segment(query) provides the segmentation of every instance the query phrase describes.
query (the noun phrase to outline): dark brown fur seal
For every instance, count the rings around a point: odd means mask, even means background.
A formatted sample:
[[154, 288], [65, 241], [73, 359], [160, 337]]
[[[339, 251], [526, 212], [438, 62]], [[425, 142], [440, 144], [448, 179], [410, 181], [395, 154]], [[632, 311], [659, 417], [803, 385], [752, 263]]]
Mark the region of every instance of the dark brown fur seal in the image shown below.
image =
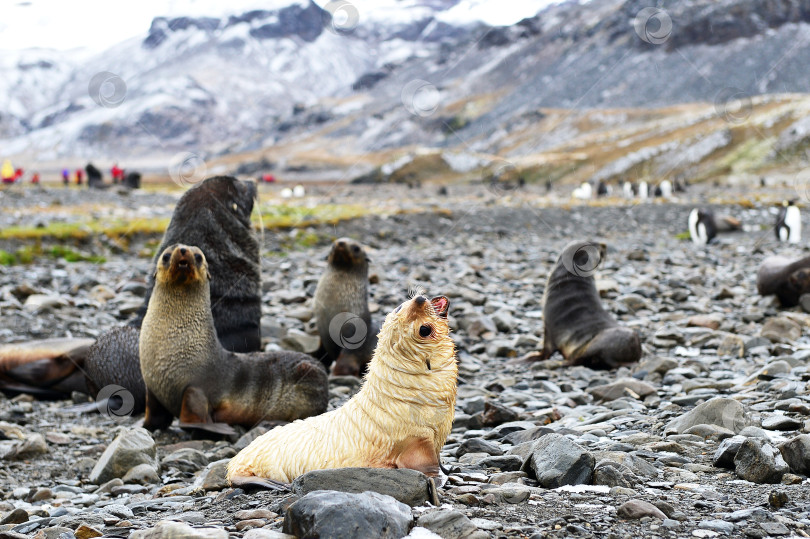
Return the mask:
[[802, 294], [810, 292], [810, 256], [795, 260], [780, 256], [772, 256], [765, 259], [758, 270], [757, 279], [757, 290], [760, 295], [765, 296], [775, 294], [783, 307], [791, 307], [797, 305]]
[[[197, 246], [206, 257], [212, 275], [211, 288], [212, 311], [218, 336], [224, 348], [237, 352], [258, 351], [261, 347], [260, 322], [261, 314], [259, 245], [252, 228], [250, 217], [256, 197], [256, 187], [254, 182], [243, 182], [229, 176], [217, 176], [206, 180], [188, 191], [179, 200], [153, 263], [168, 246], [180, 243]], [[154, 280], [150, 277], [149, 287], [142, 307], [132, 325], [138, 328], [146, 312]]]
[[323, 350], [320, 354], [320, 358], [327, 368], [334, 362], [332, 372], [336, 375], [350, 375], [359, 376], [364, 373], [376, 346], [378, 329], [372, 325], [368, 304], [368, 258], [362, 244], [348, 238], [340, 238], [334, 242], [328, 257], [328, 267], [318, 283], [314, 297], [314, 312]]
[[631, 329], [619, 326], [615, 319], [603, 308], [592, 275], [606, 254], [606, 246], [601, 243], [577, 241], [567, 244], [549, 276], [545, 289], [543, 313], [544, 325], [544, 343], [541, 359], [547, 359], [558, 349], [569, 365], [583, 365], [596, 369], [609, 369], [638, 361], [641, 356], [641, 345], [637, 333]]
[[218, 341], [212, 315], [208, 267], [202, 251], [196, 247], [179, 244], [165, 249], [158, 258], [154, 278], [154, 286], [140, 332], [139, 349], [141, 371], [147, 388], [144, 427], [151, 430], [168, 427], [174, 417], [179, 417], [181, 424], [206, 424], [217, 423], [238, 424], [249, 428], [264, 420], [279, 420], [290, 421], [322, 413], [326, 410], [328, 399], [327, 375], [322, 365], [308, 355], [294, 352], [261, 352], [242, 354], [226, 351]]
[[139, 414], [144, 412], [146, 390], [140, 370], [140, 363], [138, 353], [139, 330], [130, 326], [122, 326], [106, 332], [99, 337], [90, 347], [84, 363], [84, 369], [87, 380], [87, 386], [89, 393], [95, 397], [104, 387], [114, 385], [120, 386], [129, 391], [133, 398], [133, 407], [130, 413]]

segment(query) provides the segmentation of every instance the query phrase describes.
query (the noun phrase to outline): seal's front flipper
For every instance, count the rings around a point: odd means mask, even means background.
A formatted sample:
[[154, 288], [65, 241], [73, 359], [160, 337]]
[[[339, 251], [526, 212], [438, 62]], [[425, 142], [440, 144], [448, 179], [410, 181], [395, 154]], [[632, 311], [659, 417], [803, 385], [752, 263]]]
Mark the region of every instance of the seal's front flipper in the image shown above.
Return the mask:
[[425, 438], [418, 438], [412, 437], [399, 444], [395, 450], [399, 453], [394, 462], [396, 468], [407, 468], [416, 470], [421, 472], [428, 476], [437, 476], [440, 471], [440, 464], [432, 440]]
[[164, 429], [170, 426], [174, 418], [172, 413], [165, 408], [159, 401], [155, 395], [147, 388], [146, 396], [145, 413], [143, 427], [150, 431], [160, 429]]
[[184, 390], [179, 419], [181, 424], [213, 423], [210, 411], [209, 402], [204, 392], [200, 389], [191, 385]]
[[190, 386], [184, 391], [179, 420], [179, 426], [182, 428], [203, 431], [225, 436], [232, 436], [237, 435], [237, 431], [226, 423], [218, 422], [214, 422], [211, 413], [211, 408], [208, 400], [203, 390], [194, 386]]
[[178, 424], [179, 427], [186, 430], [192, 430], [215, 434], [228, 437], [238, 435], [238, 432], [232, 427], [226, 423], [204, 423], [186, 422], [180, 421]]
[[280, 492], [286, 492], [290, 491], [290, 485], [285, 483], [265, 478], [254, 476], [237, 476], [239, 475], [230, 477], [230, 486], [243, 488], [248, 487], [256, 487], [279, 491]]
[[530, 352], [519, 357], [515, 357], [507, 360], [504, 364], [511, 365], [525, 365], [547, 359], [542, 352], [534, 351], [535, 352]]
[[351, 376], [360, 377], [365, 369], [365, 365], [356, 353], [342, 349], [334, 364], [332, 365], [331, 374], [335, 376]]

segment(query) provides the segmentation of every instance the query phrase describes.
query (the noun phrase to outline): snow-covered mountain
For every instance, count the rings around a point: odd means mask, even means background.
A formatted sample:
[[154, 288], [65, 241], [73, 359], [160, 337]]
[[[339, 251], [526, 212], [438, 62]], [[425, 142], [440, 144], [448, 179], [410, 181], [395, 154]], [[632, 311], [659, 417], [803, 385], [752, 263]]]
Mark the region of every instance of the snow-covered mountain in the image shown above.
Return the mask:
[[[328, 2], [324, 8], [308, 0], [279, 0], [262, 5], [271, 7], [215, 17], [155, 17], [148, 32], [93, 55], [36, 49], [0, 55], [0, 136], [3, 154], [27, 154], [44, 160], [70, 156], [90, 158], [99, 154], [129, 156], [152, 152], [173, 153], [181, 149], [220, 151], [235, 142], [262, 141], [262, 133], [273, 131], [288, 118], [326, 98], [341, 99], [374, 80], [380, 70], [389, 69], [415, 56], [436, 55], [442, 41], [477, 25], [476, 11], [481, 11], [480, 0], [380, 1]], [[332, 118], [328, 111], [304, 114], [305, 119], [319, 124]], [[441, 19], [462, 18], [458, 27]]]
[[807, 91], [810, 75], [802, 59], [810, 52], [810, 9], [795, 0], [722, 0], [663, 1], [655, 9], [643, 0], [542, 1], [443, 0], [276, 0], [254, 10], [154, 19], [149, 30], [98, 53], [26, 50], [0, 56], [0, 150], [1, 154], [54, 162], [60, 159], [164, 158], [185, 150], [208, 157], [293, 143], [320, 148], [330, 141], [348, 155], [410, 146], [463, 147], [468, 151], [501, 153], [507, 149], [502, 134], [539, 120], [542, 107], [631, 107], [718, 100], [718, 96]]

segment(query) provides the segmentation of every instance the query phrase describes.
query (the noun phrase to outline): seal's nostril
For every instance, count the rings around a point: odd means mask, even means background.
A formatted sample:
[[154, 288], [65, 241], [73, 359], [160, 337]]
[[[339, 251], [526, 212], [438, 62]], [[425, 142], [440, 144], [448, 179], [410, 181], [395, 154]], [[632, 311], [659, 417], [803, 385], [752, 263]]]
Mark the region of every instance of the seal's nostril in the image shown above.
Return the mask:
[[181, 248], [180, 251], [181, 255], [185, 255], [187, 251], [186, 248]]
[[425, 304], [427, 300], [425, 297], [420, 295], [413, 299], [418, 306], [421, 306]]

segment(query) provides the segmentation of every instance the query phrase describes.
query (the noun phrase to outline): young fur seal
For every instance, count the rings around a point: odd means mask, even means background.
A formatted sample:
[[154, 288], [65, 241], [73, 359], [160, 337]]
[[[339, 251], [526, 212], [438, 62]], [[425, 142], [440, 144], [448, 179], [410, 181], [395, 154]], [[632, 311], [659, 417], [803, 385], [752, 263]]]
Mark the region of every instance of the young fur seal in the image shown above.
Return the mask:
[[437, 475], [439, 471], [439, 453], [452, 426], [457, 385], [457, 363], [447, 321], [448, 299], [442, 296], [428, 300], [421, 294], [401, 305], [387, 316], [379, 335], [379, 341], [360, 391], [341, 407], [322, 415], [275, 428], [256, 439], [229, 462], [227, 477], [231, 484], [273, 486], [275, 482], [287, 482], [310, 470], [344, 467], [378, 467], [415, 469], [429, 475]]
[[226, 351], [218, 341], [211, 310], [208, 266], [202, 251], [196, 247], [179, 244], [165, 249], [158, 259], [154, 277], [155, 284], [141, 329], [139, 342], [141, 371], [147, 388], [144, 427], [151, 430], [168, 426], [175, 415], [182, 423], [228, 423], [250, 427], [265, 419], [290, 421], [321, 413], [326, 410], [328, 398], [327, 376], [322, 364], [307, 355], [295, 352], [262, 352], [243, 354]]
[[764, 260], [758, 271], [757, 278], [757, 289], [759, 294], [763, 296], [775, 294], [783, 307], [791, 307], [797, 305], [801, 295], [810, 292], [810, 256], [795, 260], [780, 256], [771, 256]]
[[362, 245], [348, 238], [340, 238], [334, 242], [328, 257], [328, 267], [318, 283], [314, 297], [314, 311], [323, 349], [318, 355], [327, 368], [334, 362], [332, 374], [361, 376], [365, 371], [377, 344], [377, 328], [371, 326], [371, 318], [368, 307], [368, 258]]
[[621, 327], [610, 314], [603, 309], [592, 275], [607, 253], [605, 244], [580, 241], [574, 241], [565, 246], [548, 279], [544, 294], [543, 318], [544, 322], [544, 345], [540, 359], [547, 359], [558, 349], [570, 365], [583, 365], [596, 369], [609, 369], [638, 361], [641, 356], [641, 344], [636, 332], [628, 328]]

